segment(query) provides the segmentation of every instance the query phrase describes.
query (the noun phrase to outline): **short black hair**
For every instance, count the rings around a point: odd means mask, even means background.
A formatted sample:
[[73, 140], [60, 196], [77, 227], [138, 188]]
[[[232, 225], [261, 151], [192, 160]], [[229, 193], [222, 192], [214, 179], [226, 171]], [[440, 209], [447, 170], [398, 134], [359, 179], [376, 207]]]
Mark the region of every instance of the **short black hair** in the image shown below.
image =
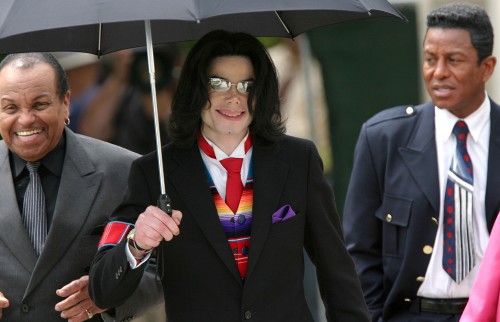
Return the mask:
[[466, 3], [455, 3], [445, 5], [430, 12], [427, 17], [427, 28], [451, 28], [464, 29], [468, 31], [470, 35], [472, 45], [476, 49], [478, 56], [478, 63], [480, 63], [487, 57], [492, 56], [494, 41], [494, 35], [493, 28], [488, 15], [484, 9], [478, 5]]
[[20, 53], [10, 54], [5, 57], [0, 63], [0, 71], [5, 67], [12, 64], [18, 61], [23, 63], [19, 65], [19, 68], [27, 69], [32, 68], [37, 64], [43, 63], [47, 64], [54, 70], [56, 79], [56, 89], [57, 95], [61, 101], [64, 101], [66, 94], [70, 89], [70, 86], [65, 71], [57, 60], [52, 54], [43, 52], [32, 52], [28, 53]]
[[201, 112], [209, 100], [208, 73], [212, 62], [215, 58], [225, 56], [243, 56], [249, 59], [253, 67], [255, 79], [248, 96], [248, 104], [249, 112], [254, 117], [249, 129], [253, 136], [260, 139], [259, 144], [271, 144], [281, 139], [285, 132], [285, 128], [280, 109], [278, 77], [275, 67], [270, 56], [263, 44], [256, 38], [248, 34], [238, 32], [234, 33], [221, 30], [217, 30], [208, 33], [197, 42], [186, 57], [172, 105], [172, 113], [169, 119], [169, 137], [175, 145], [182, 147], [189, 147], [195, 144], [197, 133], [201, 125]]

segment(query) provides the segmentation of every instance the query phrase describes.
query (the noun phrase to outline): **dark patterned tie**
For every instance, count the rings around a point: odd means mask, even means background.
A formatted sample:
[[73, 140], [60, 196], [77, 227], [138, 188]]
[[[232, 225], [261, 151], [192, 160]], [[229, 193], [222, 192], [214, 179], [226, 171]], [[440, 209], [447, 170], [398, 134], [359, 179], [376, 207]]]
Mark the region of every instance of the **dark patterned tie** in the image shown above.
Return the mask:
[[445, 193], [444, 206], [443, 267], [453, 280], [459, 283], [463, 280], [474, 266], [475, 262], [475, 258], [473, 228], [473, 169], [471, 160], [467, 150], [466, 144], [468, 132], [468, 127], [464, 121], [458, 121], [453, 129], [453, 133], [456, 137], [457, 141], [456, 148], [448, 174], [448, 179]]
[[47, 235], [47, 222], [45, 208], [45, 198], [38, 170], [40, 163], [41, 162], [38, 161], [34, 162], [27, 162], [26, 167], [28, 169], [30, 176], [30, 180], [25, 192], [23, 203], [23, 218], [24, 224], [35, 250], [39, 256], [41, 252]]

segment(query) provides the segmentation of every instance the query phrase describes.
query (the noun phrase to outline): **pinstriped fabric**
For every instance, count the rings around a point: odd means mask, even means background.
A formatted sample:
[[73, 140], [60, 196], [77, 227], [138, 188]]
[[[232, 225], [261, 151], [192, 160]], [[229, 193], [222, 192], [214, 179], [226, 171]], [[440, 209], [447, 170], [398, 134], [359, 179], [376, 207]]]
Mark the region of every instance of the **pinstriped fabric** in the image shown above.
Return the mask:
[[473, 169], [471, 160], [467, 150], [466, 143], [468, 132], [468, 128], [465, 122], [459, 120], [453, 129], [453, 133], [456, 137], [457, 141], [456, 150], [449, 170], [444, 202], [444, 212], [443, 267], [454, 281], [460, 283], [475, 265], [475, 258], [473, 228], [473, 211], [472, 207], [473, 197]]
[[23, 203], [23, 221], [26, 229], [37, 254], [40, 255], [47, 235], [47, 222], [45, 206], [45, 198], [40, 177], [38, 173], [38, 169], [40, 165], [39, 160], [34, 162], [27, 162], [26, 167], [28, 169], [30, 176], [30, 180], [25, 193]]

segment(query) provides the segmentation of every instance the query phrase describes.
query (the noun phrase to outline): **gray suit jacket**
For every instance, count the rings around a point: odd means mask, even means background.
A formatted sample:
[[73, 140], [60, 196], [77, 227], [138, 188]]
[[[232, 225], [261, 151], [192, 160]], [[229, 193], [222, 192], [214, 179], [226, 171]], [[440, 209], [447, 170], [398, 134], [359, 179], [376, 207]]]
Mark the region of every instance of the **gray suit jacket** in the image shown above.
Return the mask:
[[[425, 276], [437, 232], [440, 206], [440, 200], [433, 104], [428, 103], [414, 107], [414, 113], [406, 113], [406, 105], [384, 111], [371, 118], [363, 125], [357, 144], [353, 169], [344, 210], [344, 226], [347, 246], [355, 262], [367, 303], [371, 312], [373, 321], [386, 320], [400, 312], [408, 310]], [[491, 129], [488, 156], [488, 167], [485, 206], [487, 227], [490, 232], [500, 208], [500, 177], [496, 171], [500, 160], [500, 107], [491, 100]]]
[[[3, 310], [2, 322], [9, 321], [57, 321], [62, 320], [54, 308], [56, 303], [63, 300], [54, 293], [59, 288], [76, 279], [88, 274], [105, 223], [120, 200], [127, 184], [127, 176], [132, 162], [138, 155], [122, 148], [90, 138], [74, 134], [71, 130], [66, 129], [66, 151], [58, 194], [51, 227], [43, 251], [38, 259], [23, 224], [22, 217], [16, 199], [9, 159], [9, 151], [4, 141], [0, 141], [0, 266], [0, 289], [10, 301], [10, 307]], [[117, 320], [126, 320], [132, 317], [137, 306], [127, 305], [116, 309]], [[161, 289], [152, 286], [152, 296], [160, 296]]]

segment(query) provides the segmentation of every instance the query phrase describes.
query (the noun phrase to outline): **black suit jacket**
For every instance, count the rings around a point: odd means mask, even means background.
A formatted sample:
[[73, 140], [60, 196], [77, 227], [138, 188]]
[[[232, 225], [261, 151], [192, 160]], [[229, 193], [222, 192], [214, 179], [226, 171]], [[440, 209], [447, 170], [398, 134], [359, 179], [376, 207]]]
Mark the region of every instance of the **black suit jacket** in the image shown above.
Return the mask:
[[[368, 321], [368, 314], [351, 258], [346, 251], [332, 191], [322, 172], [322, 164], [316, 148], [310, 141], [287, 137], [274, 147], [265, 148], [256, 143], [253, 150], [254, 190], [253, 216], [249, 260], [246, 280], [242, 281], [224, 233], [210, 192], [205, 168], [198, 147], [183, 150], [170, 145], [163, 149], [167, 192], [172, 200], [173, 208], [182, 211], [181, 233], [161, 248], [160, 259], [164, 275], [163, 282], [168, 322], [201, 321], [233, 322], [238, 321], [313, 321], [304, 297], [303, 280], [304, 271], [303, 254], [304, 247], [316, 265], [320, 289], [330, 321]], [[99, 252], [91, 268], [91, 294], [99, 305], [113, 306], [131, 292], [140, 275], [140, 269], [131, 270], [125, 259], [124, 241], [116, 247]], [[159, 187], [156, 154], [151, 154], [134, 162], [129, 181], [130, 189], [124, 202], [115, 212], [116, 218], [134, 222], [140, 212], [149, 205], [156, 204], [160, 191]], [[271, 215], [287, 203], [296, 213], [296, 217], [272, 225]]]
[[[369, 120], [363, 125], [355, 151], [355, 159], [344, 210], [344, 225], [347, 247], [354, 259], [373, 321], [378, 321], [382, 316], [385, 320], [399, 310], [407, 310], [417, 293], [427, 270], [439, 223], [440, 200], [437, 157], [435, 138], [434, 105], [430, 103], [414, 107], [401, 106], [381, 112]], [[500, 177], [496, 170], [500, 161], [500, 107], [491, 101], [491, 124], [486, 195], [485, 200], [486, 220], [489, 232], [500, 209]]]

